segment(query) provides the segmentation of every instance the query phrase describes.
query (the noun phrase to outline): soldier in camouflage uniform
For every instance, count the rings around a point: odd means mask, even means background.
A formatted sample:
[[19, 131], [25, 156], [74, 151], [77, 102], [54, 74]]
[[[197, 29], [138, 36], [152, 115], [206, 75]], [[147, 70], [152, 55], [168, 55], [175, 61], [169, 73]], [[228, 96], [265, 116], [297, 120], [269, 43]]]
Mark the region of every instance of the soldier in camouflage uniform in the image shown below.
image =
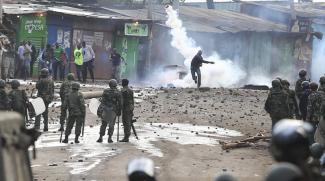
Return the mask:
[[28, 101], [26, 92], [24, 91], [26, 90], [20, 90], [18, 89], [20, 85], [19, 81], [15, 80], [14, 79], [11, 83], [12, 90], [10, 91], [8, 95], [9, 101], [9, 107], [11, 111], [14, 111], [19, 113], [24, 117], [22, 118], [26, 119], [27, 114], [27, 101]]
[[83, 95], [79, 92], [80, 86], [80, 84], [76, 82], [73, 82], [71, 86], [72, 90], [66, 97], [62, 106], [64, 111], [62, 112], [63, 116], [67, 117], [66, 116], [66, 110], [70, 111], [69, 112], [68, 120], [67, 122], [65, 134], [65, 139], [61, 142], [66, 143], [68, 143], [68, 138], [70, 134], [75, 122], [76, 122], [75, 135], [75, 143], [79, 143], [78, 139], [81, 133], [82, 125], [84, 124], [85, 114], [86, 109], [84, 100]]
[[289, 116], [291, 117], [288, 117], [294, 119], [292, 118], [300, 119], [300, 115], [298, 103], [297, 103], [295, 91], [290, 89], [290, 85], [289, 81], [285, 80], [281, 80], [281, 82], [283, 90], [284, 90], [288, 93], [289, 97]]
[[131, 134], [131, 128], [133, 115], [134, 105], [134, 95], [133, 90], [129, 88], [129, 82], [127, 79], [123, 79], [122, 81], [122, 85], [123, 87], [121, 91], [122, 95], [122, 102], [123, 106], [122, 111], [122, 120], [124, 128], [124, 138], [120, 141], [123, 142], [129, 142], [129, 138]]
[[[61, 102], [63, 105], [65, 97], [69, 94], [71, 90], [71, 86], [74, 80], [74, 75], [73, 73], [69, 73], [67, 76], [67, 80], [65, 80], [62, 84], [60, 88], [60, 94]], [[60, 122], [60, 126], [61, 124], [59, 131], [64, 131], [64, 127], [66, 116], [65, 116], [62, 114], [64, 111], [63, 107], [61, 105], [61, 111]]]
[[4, 80], [0, 79], [0, 111], [5, 111], [9, 109], [8, 100], [8, 96], [5, 90], [5, 86], [6, 84]]
[[301, 97], [304, 93], [304, 91], [302, 87], [302, 82], [307, 81], [306, 77], [307, 73], [307, 71], [305, 70], [300, 70], [299, 73], [299, 78], [296, 82], [295, 87], [295, 91], [299, 101], [300, 101]]
[[320, 91], [325, 92], [325, 76], [321, 76], [319, 81], [320, 85], [318, 91]]
[[272, 87], [270, 90], [269, 94], [265, 103], [265, 110], [269, 113], [272, 120], [272, 128], [276, 123], [282, 119], [289, 118], [289, 96], [286, 91], [285, 91], [282, 89], [280, 80], [276, 79], [272, 81]]
[[308, 98], [311, 92], [310, 87], [310, 85], [308, 81], [304, 81], [303, 83], [302, 81], [302, 89], [303, 91], [301, 95], [300, 96], [299, 107], [301, 115], [302, 120], [304, 120], [305, 122], [307, 115], [307, 110], [308, 102]]
[[[42, 98], [44, 102], [45, 106], [46, 109], [42, 115], [44, 120], [44, 127], [43, 131], [45, 132], [48, 131], [48, 107], [49, 105], [52, 101], [54, 97], [54, 83], [48, 76], [49, 72], [48, 69], [45, 68], [41, 70], [41, 73], [40, 78], [36, 85], [36, 89], [38, 90], [38, 94], [37, 96]], [[35, 129], [40, 129], [40, 125], [41, 115], [40, 115], [36, 117], [35, 124]]]
[[114, 131], [114, 127], [116, 119], [116, 116], [120, 116], [121, 115], [122, 101], [121, 93], [120, 92], [117, 88], [117, 82], [114, 78], [109, 81], [109, 89], [105, 89], [103, 93], [101, 103], [98, 109], [97, 113], [98, 117], [102, 118], [102, 124], [100, 128], [100, 136], [97, 142], [103, 142], [102, 138], [105, 134], [105, 132], [107, 125], [109, 126], [108, 133], [109, 138], [108, 139], [108, 143], [112, 143], [113, 142], [112, 137]]
[[[321, 110], [322, 98], [324, 95], [324, 93], [317, 91], [318, 87], [318, 84], [314, 82], [313, 81], [310, 85], [311, 92], [308, 98], [307, 114], [306, 121], [310, 123], [313, 127], [313, 131], [315, 132], [317, 126], [321, 118]], [[310, 141], [313, 142], [314, 142], [313, 138], [311, 138]], [[312, 135], [312, 137], [314, 136], [314, 132]]]

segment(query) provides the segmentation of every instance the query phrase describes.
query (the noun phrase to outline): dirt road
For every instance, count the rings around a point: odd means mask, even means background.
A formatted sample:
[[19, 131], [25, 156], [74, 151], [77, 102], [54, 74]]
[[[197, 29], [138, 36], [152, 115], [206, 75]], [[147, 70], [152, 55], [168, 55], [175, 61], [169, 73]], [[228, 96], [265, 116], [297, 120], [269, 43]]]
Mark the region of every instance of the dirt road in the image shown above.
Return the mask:
[[[126, 169], [128, 161], [133, 158], [141, 156], [149, 157], [154, 160], [159, 181], [177, 181], [188, 180], [192, 181], [203, 180], [213, 180], [213, 177], [219, 173], [228, 172], [235, 176], [240, 180], [248, 181], [261, 180], [267, 169], [273, 162], [268, 152], [268, 143], [260, 142], [254, 147], [223, 151], [218, 143], [219, 140], [236, 140], [253, 135], [262, 130], [266, 130], [269, 136], [270, 119], [263, 108], [267, 93], [266, 91], [259, 91], [235, 89], [210, 89], [202, 92], [194, 89], [178, 89], [158, 90], [150, 89], [137, 89], [136, 94], [138, 96], [135, 113], [139, 120], [135, 124], [140, 140], [131, 137], [131, 143], [117, 143], [109, 144], [105, 142], [101, 144], [97, 143], [100, 122], [96, 116], [87, 111], [87, 125], [85, 129], [85, 135], [81, 140], [81, 144], [59, 144], [58, 119], [59, 108], [51, 107], [50, 115], [51, 119], [50, 131], [42, 135], [36, 146], [38, 147], [37, 158], [32, 163], [36, 180], [86, 180], [93, 181], [126, 180]], [[97, 90], [102, 88], [84, 87], [83, 90], [95, 89]], [[73, 141], [74, 135], [70, 135], [70, 141]], [[120, 132], [123, 136], [123, 129], [121, 125]]]

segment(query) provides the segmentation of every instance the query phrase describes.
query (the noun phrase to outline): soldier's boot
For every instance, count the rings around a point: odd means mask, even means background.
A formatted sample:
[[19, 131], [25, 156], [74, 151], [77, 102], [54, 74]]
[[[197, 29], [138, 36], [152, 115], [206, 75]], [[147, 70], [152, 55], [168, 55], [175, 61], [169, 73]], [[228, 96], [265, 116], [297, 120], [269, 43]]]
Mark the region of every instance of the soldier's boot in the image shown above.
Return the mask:
[[197, 83], [197, 76], [195, 76], [195, 80], [194, 81], [196, 85]]
[[46, 125], [43, 130], [43, 132], [47, 132], [48, 131], [48, 127]]
[[80, 143], [78, 139], [79, 139], [79, 134], [78, 136], [76, 135], [75, 139], [75, 143], [78, 143], [76, 144]]
[[97, 141], [98, 143], [102, 143], [103, 141], [102, 137], [101, 135]]
[[68, 143], [68, 136], [65, 136], [64, 141], [63, 139], [62, 143]]
[[111, 135], [109, 135], [108, 142], [109, 143], [113, 143], [113, 141], [111, 137]]
[[129, 142], [129, 138], [128, 137], [124, 137], [121, 141], [120, 139], [120, 142]]
[[44, 119], [44, 123], [43, 121], [44, 125], [43, 131], [46, 132], [48, 131], [48, 120], [45, 116]]

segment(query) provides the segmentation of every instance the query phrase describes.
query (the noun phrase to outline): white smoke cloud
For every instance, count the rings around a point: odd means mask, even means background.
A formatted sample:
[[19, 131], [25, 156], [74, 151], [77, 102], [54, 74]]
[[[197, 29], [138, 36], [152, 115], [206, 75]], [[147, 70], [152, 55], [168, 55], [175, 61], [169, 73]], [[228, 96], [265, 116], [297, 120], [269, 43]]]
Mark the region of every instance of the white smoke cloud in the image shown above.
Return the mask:
[[[213, 54], [207, 57], [203, 58], [208, 61], [212, 61], [216, 64], [205, 64], [201, 67], [202, 81], [202, 86], [217, 87], [234, 87], [239, 85], [241, 80], [243, 80], [246, 76], [246, 72], [241, 69], [241, 67], [230, 60], [222, 60], [215, 51]], [[179, 52], [185, 59], [184, 64], [189, 71], [190, 65], [192, 59], [201, 47], [197, 46], [195, 41], [191, 38], [187, 36], [186, 29], [183, 27], [182, 22], [178, 17], [177, 12], [170, 6], [166, 8], [168, 19], [165, 24], [171, 28], [172, 41], [171, 45], [176, 48]], [[194, 87], [195, 85], [189, 72], [182, 80], [178, 79], [171, 82], [177, 87]], [[204, 55], [204, 49], [203, 52]]]

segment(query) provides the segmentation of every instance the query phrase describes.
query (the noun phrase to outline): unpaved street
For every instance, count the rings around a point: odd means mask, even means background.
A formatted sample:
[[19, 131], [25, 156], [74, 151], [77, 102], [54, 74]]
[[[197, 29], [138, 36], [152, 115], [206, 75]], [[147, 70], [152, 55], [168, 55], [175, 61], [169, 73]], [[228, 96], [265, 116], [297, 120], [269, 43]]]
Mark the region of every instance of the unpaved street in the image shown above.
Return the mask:
[[[50, 115], [52, 119], [49, 132], [42, 135], [37, 144], [37, 159], [32, 162], [34, 174], [37, 180], [91, 180], [95, 181], [126, 180], [126, 168], [129, 160], [139, 156], [151, 157], [155, 163], [158, 180], [164, 181], [201, 180], [212, 180], [216, 174], [224, 172], [231, 173], [241, 180], [253, 181], [262, 179], [267, 169], [273, 162], [268, 152], [268, 143], [260, 142], [255, 146], [227, 151], [223, 151], [218, 140], [236, 140], [253, 135], [266, 129], [266, 136], [270, 134], [270, 119], [263, 108], [267, 93], [266, 91], [260, 91], [237, 89], [212, 89], [201, 92], [195, 89], [146, 89], [136, 89], [137, 101], [135, 115], [138, 119], [135, 125], [140, 139], [136, 140], [133, 135], [130, 143], [116, 143], [116, 136], [113, 144], [108, 144], [105, 137], [103, 144], [96, 143], [98, 136], [100, 120], [87, 109], [87, 125], [85, 129], [85, 136], [81, 138], [81, 143], [77, 145], [73, 144], [63, 144], [59, 143], [60, 134], [57, 130], [59, 126], [58, 124], [59, 108], [51, 107]], [[83, 87], [81, 91], [99, 90], [99, 87]], [[70, 143], [75, 139], [73, 133], [70, 137]], [[120, 132], [123, 136], [123, 129], [121, 125]]]

